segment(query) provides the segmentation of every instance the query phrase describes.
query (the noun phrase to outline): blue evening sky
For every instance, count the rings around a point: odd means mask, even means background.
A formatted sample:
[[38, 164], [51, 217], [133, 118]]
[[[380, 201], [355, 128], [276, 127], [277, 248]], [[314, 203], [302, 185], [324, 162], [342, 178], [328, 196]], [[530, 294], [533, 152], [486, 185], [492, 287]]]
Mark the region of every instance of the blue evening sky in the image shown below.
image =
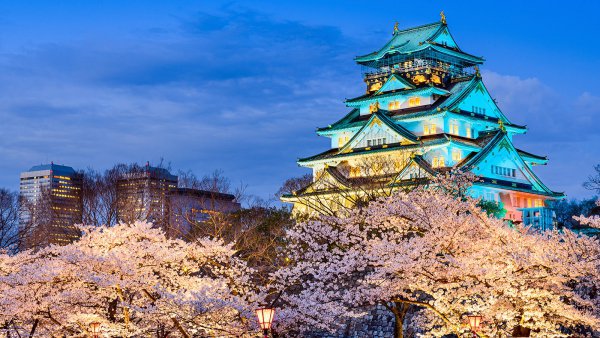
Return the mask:
[[314, 135], [315, 129], [334, 122], [348, 112], [342, 101], [365, 93], [359, 68], [352, 58], [372, 51], [386, 43], [397, 20], [402, 28], [438, 21], [440, 9], [446, 12], [450, 29], [463, 50], [487, 58], [482, 70], [485, 83], [513, 123], [529, 125], [528, 134], [514, 138], [518, 147], [550, 158], [549, 165], [535, 170], [550, 188], [580, 199], [592, 195], [580, 186], [600, 159], [600, 85], [599, 2], [590, 1], [502, 1], [303, 1], [1, 1], [0, 9], [0, 187], [18, 189], [18, 173], [36, 164], [52, 161], [82, 169], [90, 166], [102, 170], [118, 162], [156, 162], [163, 156], [175, 169], [190, 169], [200, 176], [220, 168], [236, 183], [246, 182], [248, 192], [268, 199], [286, 178], [309, 172], [296, 166], [296, 159], [326, 150], [329, 140]]

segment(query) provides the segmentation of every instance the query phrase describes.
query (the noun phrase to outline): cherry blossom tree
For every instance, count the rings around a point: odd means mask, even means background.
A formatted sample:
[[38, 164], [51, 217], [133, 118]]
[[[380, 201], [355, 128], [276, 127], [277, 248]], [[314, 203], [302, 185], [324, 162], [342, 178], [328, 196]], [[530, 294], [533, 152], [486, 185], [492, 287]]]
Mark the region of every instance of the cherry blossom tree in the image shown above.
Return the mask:
[[290, 243], [287, 253], [290, 265], [274, 274], [273, 279], [278, 281], [272, 292], [280, 295], [281, 313], [279, 329], [291, 332], [311, 330], [336, 330], [348, 318], [364, 316], [366, 310], [377, 304], [387, 307], [396, 318], [395, 337], [402, 337], [408, 313], [414, 314], [411, 321], [424, 334], [438, 337], [448, 333], [461, 334], [468, 330], [466, 315], [476, 313], [484, 316], [484, 324], [478, 335], [483, 336], [501, 336], [528, 331], [540, 337], [558, 336], [584, 328], [598, 328], [600, 315], [593, 294], [587, 291], [598, 285], [600, 251], [598, 240], [579, 236], [569, 231], [540, 233], [527, 228], [512, 228], [478, 208], [478, 201], [468, 197], [465, 192], [473, 178], [468, 176], [454, 175], [434, 179], [430, 185], [376, 200], [363, 209], [350, 210], [346, 217], [324, 217], [299, 224], [288, 233]]
[[[577, 216], [573, 217], [575, 220], [579, 221], [582, 225], [586, 225], [595, 228], [600, 228], [600, 216], [597, 215], [586, 217], [582, 215], [581, 216]], [[600, 209], [600, 198], [597, 202], [596, 200], [596, 204]]]
[[139, 222], [132, 224], [122, 224], [112, 227], [83, 227], [83, 236], [79, 241], [65, 246], [50, 246], [37, 251], [26, 251], [12, 256], [0, 255], [0, 319], [6, 331], [28, 333], [46, 337], [86, 337], [91, 322], [100, 322], [103, 337], [131, 337], [151, 334], [157, 338], [175, 334], [182, 337], [203, 336], [248, 336], [257, 330], [253, 325], [252, 311], [255, 301], [250, 277], [253, 272], [237, 256], [231, 245], [224, 245], [220, 240], [200, 239], [192, 243], [165, 237], [163, 231], [147, 223]]

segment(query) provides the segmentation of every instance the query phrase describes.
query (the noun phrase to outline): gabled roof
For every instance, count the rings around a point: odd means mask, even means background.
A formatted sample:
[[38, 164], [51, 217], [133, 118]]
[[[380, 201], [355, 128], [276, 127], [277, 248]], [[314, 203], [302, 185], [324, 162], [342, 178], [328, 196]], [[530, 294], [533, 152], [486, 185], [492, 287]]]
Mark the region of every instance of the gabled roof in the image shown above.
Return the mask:
[[356, 132], [350, 140], [340, 149], [340, 153], [347, 151], [354, 141], [361, 137], [364, 130], [368, 128], [373, 124], [379, 121], [396, 133], [402, 137], [415, 144], [418, 140], [418, 137], [408, 130], [401, 125], [397, 124], [386, 115], [386, 111], [380, 110], [379, 111], [372, 113], [368, 121], [364, 124], [360, 130]]
[[[350, 188], [351, 184], [347, 178], [342, 174], [334, 167], [326, 167], [321, 175], [314, 181], [305, 187], [297, 191], [292, 195], [286, 197], [291, 197], [294, 195], [300, 195], [314, 192], [320, 190], [319, 185], [323, 184], [334, 185], [338, 188]], [[327, 187], [331, 189], [331, 186]]]
[[486, 159], [497, 147], [505, 148], [510, 153], [514, 154], [516, 159], [519, 163], [519, 167], [523, 172], [527, 178], [536, 189], [535, 190], [540, 191], [551, 196], [562, 196], [562, 194], [553, 191], [543, 184], [543, 183], [527, 165], [516, 149], [508, 138], [506, 133], [501, 130], [494, 130], [481, 137], [481, 142], [486, 143], [482, 150], [475, 154], [464, 159], [458, 166], [462, 170], [471, 171]]
[[450, 92], [444, 89], [432, 86], [431, 86], [417, 88], [404, 90], [399, 92], [390, 92], [380, 93], [379, 91], [373, 94], [367, 94], [354, 98], [346, 100], [346, 104], [350, 107], [355, 106], [360, 103], [372, 101], [387, 97], [394, 96], [398, 96], [431, 95], [433, 94], [442, 96], [451, 94]]
[[[464, 87], [457, 93], [452, 95], [440, 105], [440, 109], [446, 109], [451, 111], [458, 110], [458, 107], [463, 100], [470, 94], [475, 90], [482, 90], [485, 94], [491, 98], [491, 96], [480, 76], [473, 76], [470, 81], [463, 85]], [[492, 99], [493, 104], [498, 112], [499, 116], [497, 117], [507, 124], [512, 124], [493, 100]]]
[[343, 129], [353, 127], [359, 127], [363, 125], [364, 120], [356, 120], [361, 117], [359, 108], [353, 108], [349, 113], [339, 120], [332, 124], [326, 127], [317, 128], [317, 134], [321, 134], [326, 131]]
[[410, 170], [415, 165], [421, 169], [425, 172], [432, 176], [436, 175], [436, 172], [426, 160], [420, 155], [414, 155], [410, 160], [398, 174], [394, 181], [402, 180], [402, 178], [406, 172]]
[[415, 85], [411, 83], [399, 75], [394, 73], [395, 74], [390, 75], [386, 81], [382, 86], [375, 94], [375, 95], [391, 91], [409, 89], [414, 89]]
[[459, 49], [456, 43], [451, 36], [449, 38], [451, 43], [446, 46], [437, 44], [435, 41], [441, 34], [445, 32], [449, 33], [447, 25], [441, 22], [429, 24], [407, 29], [394, 32], [392, 39], [377, 51], [361, 56], [354, 58], [357, 63], [362, 64], [378, 60], [389, 54], [399, 53], [400, 54], [407, 54], [427, 49], [433, 49], [440, 52], [461, 58], [476, 64], [483, 63], [483, 59], [463, 52]]
[[400, 150], [420, 150], [426, 147], [440, 146], [446, 144], [453, 143], [472, 148], [478, 148], [479, 146], [475, 140], [457, 136], [445, 134], [436, 134], [425, 136], [420, 138], [420, 142], [413, 144], [399, 144], [401, 143], [390, 144], [361, 148], [356, 148], [346, 152], [341, 152], [339, 148], [333, 148], [309, 157], [299, 159], [297, 163], [301, 165], [310, 163], [315, 161], [324, 160], [339, 159], [362, 154], [371, 154], [385, 152], [390, 152]]

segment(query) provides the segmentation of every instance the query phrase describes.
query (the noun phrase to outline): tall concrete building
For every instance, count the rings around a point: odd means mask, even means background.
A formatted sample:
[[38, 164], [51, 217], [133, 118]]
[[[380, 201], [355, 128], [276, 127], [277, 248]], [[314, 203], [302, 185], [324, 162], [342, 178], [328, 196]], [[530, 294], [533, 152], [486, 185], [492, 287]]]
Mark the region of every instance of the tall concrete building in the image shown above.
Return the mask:
[[54, 244], [68, 244], [79, 237], [80, 232], [74, 225], [82, 222], [82, 175], [78, 173], [71, 167], [52, 163], [44, 165], [35, 166], [27, 171], [20, 174], [20, 187], [21, 205], [20, 230], [25, 237], [24, 248]]
[[148, 164], [138, 170], [133, 170], [123, 175], [117, 182], [117, 206], [118, 220], [129, 223], [138, 220], [142, 220], [152, 222], [156, 225], [163, 227], [168, 223], [169, 211], [169, 194], [177, 189], [178, 177], [171, 174], [168, 170], [151, 166]]

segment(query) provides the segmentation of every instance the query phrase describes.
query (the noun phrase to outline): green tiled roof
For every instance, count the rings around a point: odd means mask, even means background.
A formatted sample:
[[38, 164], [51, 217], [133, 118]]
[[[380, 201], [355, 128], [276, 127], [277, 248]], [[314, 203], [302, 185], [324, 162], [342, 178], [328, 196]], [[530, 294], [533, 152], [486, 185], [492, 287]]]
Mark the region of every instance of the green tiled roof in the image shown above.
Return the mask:
[[370, 101], [392, 96], [403, 96], [423, 94], [424, 95], [429, 95], [433, 94], [440, 95], [450, 95], [451, 93], [444, 89], [432, 86], [427, 86], [429, 87], [424, 87], [393, 92], [390, 92], [372, 95], [373, 94], [368, 94], [364, 95], [354, 98], [346, 100], [346, 103], [358, 103], [366, 101]]
[[407, 145], [404, 145], [399, 143], [361, 148], [355, 148], [350, 152], [340, 153], [340, 148], [333, 148], [316, 155], [299, 159], [297, 163], [306, 163], [318, 160], [349, 157], [359, 154], [385, 152], [399, 150], [419, 149], [423, 147], [439, 145], [451, 142], [459, 143], [473, 147], [479, 147], [476, 142], [469, 139], [446, 134], [438, 134], [434, 135], [431, 135], [421, 138], [419, 143]]
[[463, 52], [459, 50], [455, 50], [430, 43], [440, 32], [448, 26], [440, 22], [430, 24], [416, 27], [396, 32], [390, 41], [377, 51], [368, 54], [363, 56], [356, 57], [355, 61], [360, 64], [378, 60], [384, 57], [388, 54], [396, 53], [407, 54], [427, 49], [432, 49], [439, 52], [462, 58], [477, 64], [482, 63], [483, 59]]

